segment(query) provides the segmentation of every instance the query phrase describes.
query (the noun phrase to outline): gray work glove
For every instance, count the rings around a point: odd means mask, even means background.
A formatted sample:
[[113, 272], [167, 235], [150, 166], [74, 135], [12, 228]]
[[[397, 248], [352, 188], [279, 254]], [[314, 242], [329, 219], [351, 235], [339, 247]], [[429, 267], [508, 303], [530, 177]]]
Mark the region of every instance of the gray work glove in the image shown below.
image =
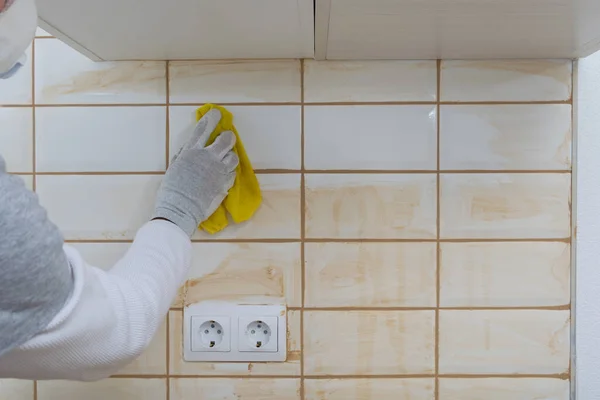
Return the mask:
[[235, 135], [229, 131], [221, 133], [214, 143], [207, 147], [205, 145], [221, 118], [221, 112], [213, 108], [198, 123], [191, 138], [182, 148], [174, 158], [165, 175], [157, 195], [155, 211], [153, 219], [159, 218], [169, 220], [178, 226], [191, 237], [200, 223], [209, 218], [222, 202], [233, 185], [236, 177], [235, 170], [239, 161], [237, 155], [232, 151], [236, 140]]

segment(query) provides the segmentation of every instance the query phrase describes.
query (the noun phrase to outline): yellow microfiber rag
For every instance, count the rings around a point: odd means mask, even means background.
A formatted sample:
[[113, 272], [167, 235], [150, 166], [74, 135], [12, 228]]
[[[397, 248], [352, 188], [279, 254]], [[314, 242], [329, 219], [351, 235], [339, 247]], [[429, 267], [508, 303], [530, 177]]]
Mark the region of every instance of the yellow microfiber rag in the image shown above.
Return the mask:
[[200, 224], [200, 228], [211, 234], [217, 233], [227, 227], [228, 223], [227, 211], [230, 215], [235, 223], [240, 223], [250, 219], [261, 204], [262, 198], [258, 181], [239, 135], [233, 123], [233, 116], [226, 108], [213, 104], [207, 104], [196, 110], [196, 119], [199, 120], [208, 112], [212, 109], [218, 109], [221, 113], [223, 117], [212, 133], [206, 145], [212, 144], [219, 135], [225, 131], [232, 131], [236, 137], [236, 143], [233, 150], [238, 156], [239, 160], [239, 164], [236, 169], [236, 178], [233, 186], [229, 191], [227, 196], [217, 210], [205, 221]]

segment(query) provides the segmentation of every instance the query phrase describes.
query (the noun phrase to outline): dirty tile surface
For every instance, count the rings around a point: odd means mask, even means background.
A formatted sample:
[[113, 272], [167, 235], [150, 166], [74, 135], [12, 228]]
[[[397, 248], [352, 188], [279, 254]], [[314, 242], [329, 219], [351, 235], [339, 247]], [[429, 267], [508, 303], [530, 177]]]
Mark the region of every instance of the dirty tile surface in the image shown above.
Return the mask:
[[306, 280], [305, 303], [308, 307], [430, 307], [436, 305], [436, 243], [306, 243], [305, 248], [305, 264]]
[[434, 383], [433, 379], [421, 378], [389, 379], [367, 378], [365, 379], [307, 379], [305, 382], [305, 395], [306, 400], [318, 400], [379, 399], [411, 400], [415, 399], [422, 400], [434, 400]]
[[90, 383], [63, 381], [39, 381], [37, 384], [37, 398], [41, 400], [61, 400], [67, 398], [75, 400], [81, 400], [85, 399], [94, 400], [103, 400], [107, 399], [120, 400], [163, 400], [166, 398], [167, 386], [167, 380], [163, 378], [112, 378]]
[[[0, 399], [29, 400], [88, 399], [209, 400], [482, 400], [568, 400], [570, 391], [571, 207], [571, 172], [573, 160], [571, 61], [555, 60], [317, 62], [308, 60], [200, 61], [93, 63], [41, 30], [28, 55], [31, 62], [12, 79], [0, 82], [0, 151], [8, 165], [38, 197], [67, 240], [91, 264], [108, 271], [124, 256], [138, 228], [151, 217], [155, 194], [168, 163], [195, 128], [195, 109], [206, 101], [227, 104], [258, 175], [265, 200], [253, 219], [212, 236], [199, 232], [194, 235], [192, 267], [155, 339], [141, 356], [110, 379], [94, 383], [38, 382], [36, 395], [31, 381], [0, 380]], [[287, 359], [284, 363], [188, 363], [182, 357], [183, 305], [204, 299], [288, 304]]]
[[436, 235], [436, 178], [434, 174], [312, 174], [306, 176], [306, 236], [310, 238], [332, 238], [355, 239], [377, 238], [394, 239], [434, 239]]
[[467, 378], [455, 379], [451, 379], [441, 378], [440, 383], [439, 400], [479, 400], [483, 399], [492, 400], [535, 400], [539, 399], [548, 400], [569, 400], [569, 381], [564, 379], [546, 378], [483, 378], [471, 379]]
[[434, 371], [435, 316], [433, 311], [346, 311], [342, 312], [320, 311], [305, 311], [304, 318], [305, 333], [304, 350], [305, 374], [310, 375], [380, 375], [403, 374], [426, 374]]

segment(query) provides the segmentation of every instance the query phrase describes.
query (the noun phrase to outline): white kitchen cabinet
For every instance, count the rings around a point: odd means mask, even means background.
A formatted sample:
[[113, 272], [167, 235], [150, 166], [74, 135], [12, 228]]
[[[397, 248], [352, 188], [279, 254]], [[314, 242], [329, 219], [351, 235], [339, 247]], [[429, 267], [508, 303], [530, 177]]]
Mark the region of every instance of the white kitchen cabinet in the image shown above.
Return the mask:
[[600, 48], [600, 0], [314, 0], [277, 0], [175, 0], [170, 2], [155, 0], [38, 0], [42, 27], [90, 57], [99, 60], [140, 60], [279, 58], [366, 59], [574, 58], [586, 56]]
[[600, 48], [600, 0], [316, 0], [316, 35], [315, 39], [316, 59], [439, 59], [500, 58], [569, 58], [586, 56]]
[[295, 58], [314, 57], [314, 23], [313, 0], [175, 0], [171, 1], [155, 0], [37, 0], [42, 27], [95, 60], [158, 60], [191, 59], [264, 58]]

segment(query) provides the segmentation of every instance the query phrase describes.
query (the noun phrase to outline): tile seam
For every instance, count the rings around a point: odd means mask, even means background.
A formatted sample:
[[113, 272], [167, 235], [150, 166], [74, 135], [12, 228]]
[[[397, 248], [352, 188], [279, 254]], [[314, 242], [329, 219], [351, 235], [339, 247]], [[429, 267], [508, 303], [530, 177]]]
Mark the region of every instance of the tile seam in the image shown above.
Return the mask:
[[435, 378], [434, 387], [434, 399], [439, 400], [439, 344], [440, 328], [439, 324], [440, 304], [440, 220], [441, 216], [440, 211], [440, 156], [441, 152], [440, 131], [441, 73], [441, 60], [436, 60], [436, 140], [437, 144], [436, 149], [436, 235], [436, 306], [435, 310], [434, 363]]
[[[569, 373], [534, 374], [529, 373], [525, 374], [518, 373], [508, 374], [445, 373], [441, 373], [438, 378], [445, 379], [481, 379], [496, 378], [519, 379], [530, 379], [541, 378], [569, 380]], [[403, 374], [345, 374], [333, 375], [325, 374], [305, 375], [305, 379], [312, 379], [316, 380], [325, 379], [390, 379], [435, 378], [437, 374], [431, 373], [405, 373]], [[217, 374], [213, 375], [201, 374], [173, 374], [168, 377], [175, 379], [250, 379], [254, 380], [267, 379], [281, 380], [288, 379], [301, 379], [303, 375], [271, 375], [267, 374], [263, 375], [237, 375]], [[164, 379], [168, 376], [157, 374], [116, 374], [109, 377], [112, 379]]]
[[[343, 174], [366, 175], [421, 175], [428, 174], [432, 175], [437, 174], [459, 174], [463, 175], [472, 174], [488, 175], [501, 174], [571, 174], [573, 170], [442, 170], [392, 170], [385, 170], [314, 170], [271, 169], [256, 169], [255, 171], [258, 175], [277, 174], [285, 175], [288, 174], [315, 174], [332, 175]], [[165, 170], [145, 171], [132, 171], [37, 171], [36, 175], [54, 175], [58, 176], [73, 175], [164, 175]], [[14, 174], [27, 175], [33, 173], [25, 172], [10, 172]]]
[[[483, 239], [479, 238], [465, 238], [447, 239], [443, 238], [438, 241], [441, 243], [527, 243], [531, 242], [538, 243], [542, 242], [547, 243], [552, 243], [556, 242], [565, 243], [571, 243], [571, 237], [564, 238], [487, 238]], [[346, 243], [350, 244], [357, 243], [437, 243], [438, 239], [384, 239], [362, 238], [305, 238], [303, 243]], [[251, 239], [191, 239], [192, 243], [221, 244], [228, 243], [273, 244], [282, 243], [302, 243], [302, 238], [283, 238], [279, 239], [271, 238], [255, 238]], [[134, 239], [106, 239], [97, 238], [93, 239], [67, 239], [63, 241], [66, 243], [95, 243], [99, 244], [122, 243], [132, 243]]]
[[[289, 102], [217, 102], [221, 105], [226, 106], [300, 106], [304, 105], [309, 107], [318, 106], [396, 106], [427, 105], [434, 106], [438, 105], [445, 106], [466, 106], [491, 105], [495, 106], [510, 105], [568, 105], [572, 104], [572, 100], [557, 100], [555, 101], [505, 101], [501, 102], [485, 101], [475, 102], [421, 101], [369, 102], [325, 102], [315, 103]], [[169, 105], [175, 107], [193, 106], [194, 107], [201, 106], [210, 100], [203, 101], [182, 103], [172, 102], [168, 102], [132, 103], [36, 103], [36, 107], [46, 108], [69, 107], [73, 108], [80, 107], [157, 107]], [[12, 103], [0, 104], [0, 108], [12, 108], [27, 107], [31, 106], [30, 104]]]
[[303, 58], [300, 61], [300, 112], [301, 110], [300, 133], [301, 171], [300, 182], [300, 231], [301, 229], [300, 238], [301, 242], [300, 247], [301, 279], [301, 299], [300, 322], [300, 394], [300, 400], [305, 400], [305, 376], [304, 329], [304, 312], [306, 285], [305, 245], [306, 225], [306, 204], [305, 197], [306, 193], [305, 176], [305, 101], [305, 75], [305, 62]]
[[32, 188], [35, 193], [37, 186], [37, 180], [36, 176], [37, 170], [37, 155], [36, 124], [36, 117], [35, 94], [35, 86], [36, 82], [35, 79], [36, 39], [34, 39], [31, 46], [32, 50], [31, 51], [32, 56], [31, 65], [31, 100], [32, 134]]

